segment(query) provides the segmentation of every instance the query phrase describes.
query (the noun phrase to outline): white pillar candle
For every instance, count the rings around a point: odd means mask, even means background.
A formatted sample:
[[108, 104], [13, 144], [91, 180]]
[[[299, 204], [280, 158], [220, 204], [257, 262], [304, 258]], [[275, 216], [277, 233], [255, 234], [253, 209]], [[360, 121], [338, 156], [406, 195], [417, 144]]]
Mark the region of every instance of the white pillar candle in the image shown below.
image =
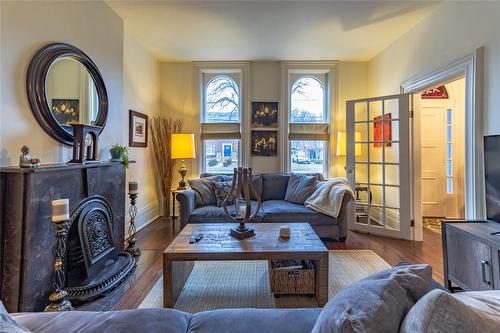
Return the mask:
[[138, 182], [134, 181], [129, 181], [129, 194], [138, 194], [139, 190], [138, 189]]
[[247, 209], [246, 205], [242, 205], [240, 208], [240, 213], [242, 218], [243, 216], [243, 219], [246, 215], [246, 209]]
[[58, 222], [62, 221], [69, 220], [70, 216], [69, 215], [69, 199], [60, 199], [58, 200], [53, 200], [52, 203], [52, 221], [54, 222]]

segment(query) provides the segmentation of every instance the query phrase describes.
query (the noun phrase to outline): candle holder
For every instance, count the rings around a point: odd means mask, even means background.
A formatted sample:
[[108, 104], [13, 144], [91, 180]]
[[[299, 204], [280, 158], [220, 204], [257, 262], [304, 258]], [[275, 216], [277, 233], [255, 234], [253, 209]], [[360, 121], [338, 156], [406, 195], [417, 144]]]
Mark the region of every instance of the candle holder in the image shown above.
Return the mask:
[[67, 298], [68, 294], [64, 289], [65, 283], [64, 261], [66, 252], [66, 242], [69, 226], [69, 219], [58, 221], [52, 221], [55, 227], [56, 233], [55, 243], [53, 249], [54, 262], [53, 266], [54, 270], [53, 281], [53, 285], [55, 290], [49, 297], [49, 303], [44, 310], [44, 312], [74, 311], [74, 309], [71, 303]]
[[136, 246], [137, 239], [135, 238], [136, 230], [135, 222], [135, 218], [137, 214], [136, 200], [138, 196], [138, 193], [130, 193], [129, 191], [130, 205], [128, 212], [130, 217], [130, 224], [128, 230], [128, 246], [125, 251], [129, 253], [134, 257], [137, 257], [141, 255], [141, 250]]
[[[261, 204], [261, 199], [253, 184], [252, 177], [252, 168], [243, 168], [239, 167], [234, 169], [232, 185], [228, 195], [222, 203], [225, 212], [230, 218], [239, 222], [239, 227], [230, 229], [230, 235], [239, 239], [244, 239], [255, 235], [254, 229], [249, 228], [246, 225], [259, 211]], [[229, 202], [236, 193], [235, 208], [236, 216], [232, 216], [228, 211], [227, 206]], [[251, 194], [253, 194], [257, 201], [257, 204], [255, 212], [251, 213]]]

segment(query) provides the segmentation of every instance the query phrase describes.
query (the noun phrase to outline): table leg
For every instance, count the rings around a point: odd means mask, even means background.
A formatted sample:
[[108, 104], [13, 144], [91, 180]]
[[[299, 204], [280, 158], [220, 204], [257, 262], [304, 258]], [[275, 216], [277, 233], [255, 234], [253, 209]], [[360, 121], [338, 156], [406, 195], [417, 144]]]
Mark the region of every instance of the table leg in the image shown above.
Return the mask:
[[173, 261], [163, 256], [163, 273], [164, 282], [163, 280], [164, 288], [163, 296], [164, 304], [164, 308], [173, 308], [188, 278], [191, 273], [194, 266], [194, 262], [190, 261]]
[[175, 219], [175, 201], [176, 193], [174, 193], [176, 192], [172, 193], [172, 221], [176, 220]]
[[327, 252], [321, 259], [317, 260], [313, 260], [315, 268], [316, 283], [315, 290], [316, 288], [315, 296], [319, 306], [321, 307], [325, 305], [328, 301], [328, 277], [329, 279], [328, 272], [328, 265], [329, 261]]

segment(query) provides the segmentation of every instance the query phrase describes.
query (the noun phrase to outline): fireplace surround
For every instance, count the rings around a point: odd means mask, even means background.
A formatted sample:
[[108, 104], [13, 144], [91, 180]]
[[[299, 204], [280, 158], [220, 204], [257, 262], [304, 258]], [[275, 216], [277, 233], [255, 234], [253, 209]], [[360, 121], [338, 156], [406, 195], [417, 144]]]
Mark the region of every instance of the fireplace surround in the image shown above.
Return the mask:
[[[51, 200], [69, 198], [72, 217], [77, 223], [71, 224], [69, 233], [75, 233], [73, 237], [68, 237], [67, 256], [76, 260], [72, 263], [66, 263], [67, 277], [67, 288], [71, 298], [81, 301], [92, 299], [108, 291], [107, 286], [121, 282], [127, 274], [119, 275], [111, 274], [115, 279], [107, 280], [95, 272], [106, 270], [115, 273], [124, 269], [131, 272], [130, 262], [127, 255], [121, 254], [124, 248], [125, 194], [125, 167], [120, 163], [114, 161], [81, 165], [42, 165], [36, 169], [30, 169], [15, 167], [0, 167], [0, 264], [2, 271], [0, 284], [1, 298], [9, 312], [42, 311], [47, 303], [48, 297], [53, 290], [52, 283], [53, 263], [52, 248], [54, 241], [54, 231], [51, 220]], [[99, 239], [97, 243], [84, 249], [81, 245], [94, 237]], [[79, 207], [85, 207], [78, 213]]]

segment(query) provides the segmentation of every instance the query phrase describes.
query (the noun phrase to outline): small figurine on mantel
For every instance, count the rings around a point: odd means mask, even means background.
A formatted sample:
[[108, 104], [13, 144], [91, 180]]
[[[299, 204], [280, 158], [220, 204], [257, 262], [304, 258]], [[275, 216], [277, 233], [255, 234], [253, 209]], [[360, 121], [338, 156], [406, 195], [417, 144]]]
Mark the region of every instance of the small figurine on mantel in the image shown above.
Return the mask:
[[36, 168], [38, 167], [40, 163], [40, 159], [38, 158], [32, 158], [30, 155], [30, 148], [27, 146], [23, 146], [21, 149], [22, 154], [20, 157], [20, 161], [19, 166], [22, 168]]

